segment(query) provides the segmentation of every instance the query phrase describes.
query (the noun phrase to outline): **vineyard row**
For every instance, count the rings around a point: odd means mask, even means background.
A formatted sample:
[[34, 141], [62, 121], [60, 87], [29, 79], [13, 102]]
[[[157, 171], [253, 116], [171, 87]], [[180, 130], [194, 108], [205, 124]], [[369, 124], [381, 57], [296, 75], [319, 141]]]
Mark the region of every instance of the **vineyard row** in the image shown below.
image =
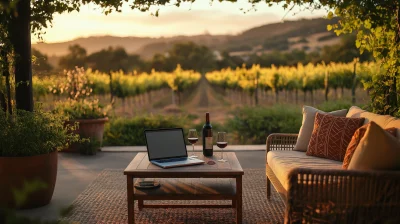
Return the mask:
[[[135, 71], [129, 74], [125, 74], [121, 71], [108, 74], [102, 73], [89, 69], [83, 72], [85, 72], [89, 81], [89, 87], [93, 90], [93, 94], [98, 95], [102, 95], [111, 94], [116, 97], [123, 98], [140, 95], [144, 93], [165, 88], [169, 88], [175, 92], [179, 93], [196, 84], [201, 77], [200, 73], [190, 70], [183, 70], [179, 65], [172, 73], [151, 71], [151, 73], [145, 73], [137, 74]], [[34, 96], [38, 99], [49, 94], [56, 95], [67, 95], [67, 93], [60, 88], [68, 79], [67, 75], [61, 75], [57, 76], [40, 77], [34, 76], [33, 79], [33, 88]]]

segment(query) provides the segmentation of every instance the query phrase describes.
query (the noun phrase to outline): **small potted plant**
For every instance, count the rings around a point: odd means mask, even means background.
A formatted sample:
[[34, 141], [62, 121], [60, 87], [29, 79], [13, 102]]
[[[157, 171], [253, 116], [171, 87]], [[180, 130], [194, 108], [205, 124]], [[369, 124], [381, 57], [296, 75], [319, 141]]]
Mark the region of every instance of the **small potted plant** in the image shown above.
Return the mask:
[[42, 206], [48, 204], [52, 197], [56, 181], [57, 173], [57, 161], [58, 163], [57, 151], [64, 149], [69, 143], [78, 142], [79, 136], [73, 133], [75, 126], [65, 125], [62, 117], [58, 115], [42, 111], [39, 109], [33, 112], [21, 111], [13, 111], [13, 115], [5, 112], [0, 108], [0, 203], [0, 207], [11, 208], [33, 208]]
[[77, 129], [74, 131], [84, 140], [79, 143], [72, 144], [69, 148], [63, 151], [74, 152], [79, 151], [84, 154], [96, 154], [96, 151], [100, 149], [102, 142], [105, 124], [108, 120], [107, 113], [111, 106], [104, 107], [100, 104], [98, 99], [91, 97], [92, 90], [91, 85], [83, 68], [77, 68], [74, 70], [65, 72], [67, 77], [67, 82], [64, 83], [58, 86], [58, 90], [52, 92], [68, 93], [68, 100], [57, 102], [55, 110], [56, 112], [63, 115], [68, 125], [77, 124]]

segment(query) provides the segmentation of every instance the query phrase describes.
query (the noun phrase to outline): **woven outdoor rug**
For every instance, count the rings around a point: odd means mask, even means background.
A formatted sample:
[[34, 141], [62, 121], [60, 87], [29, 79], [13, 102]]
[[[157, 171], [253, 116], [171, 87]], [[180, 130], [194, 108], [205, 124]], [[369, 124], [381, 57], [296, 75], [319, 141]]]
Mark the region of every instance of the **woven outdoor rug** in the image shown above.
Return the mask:
[[[87, 188], [83, 193], [81, 193], [73, 203], [73, 210], [62, 221], [87, 224], [94, 223], [127, 223], [126, 176], [123, 175], [123, 170], [113, 170], [105, 169], [98, 176]], [[266, 196], [266, 182], [264, 169], [244, 169], [245, 174], [243, 180], [243, 223], [283, 223], [284, 204], [277, 192], [273, 188], [270, 200]], [[202, 208], [193, 208], [189, 209], [179, 208], [163, 209], [165, 208], [145, 208], [139, 212], [135, 200], [135, 223], [167, 223], [171, 224], [180, 223], [235, 223], [235, 213], [233, 209], [229, 208], [214, 208], [210, 209]], [[228, 204], [232, 201], [145, 201], [145, 203], [190, 204]]]

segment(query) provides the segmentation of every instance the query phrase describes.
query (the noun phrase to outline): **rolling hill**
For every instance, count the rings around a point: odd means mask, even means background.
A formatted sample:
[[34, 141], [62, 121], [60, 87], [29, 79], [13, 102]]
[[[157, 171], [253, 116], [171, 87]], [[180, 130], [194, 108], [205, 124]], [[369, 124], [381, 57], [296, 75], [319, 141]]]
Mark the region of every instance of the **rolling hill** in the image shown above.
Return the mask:
[[165, 37], [156, 38], [144, 37], [127, 37], [105, 36], [95, 36], [84, 38], [80, 38], [66, 42], [54, 43], [43, 43], [33, 44], [33, 47], [50, 57], [49, 59], [55, 62], [58, 57], [68, 53], [68, 46], [78, 44], [85, 48], [89, 54], [111, 46], [120, 46], [126, 49], [128, 53], [138, 54], [145, 58], [150, 58], [157, 53], [162, 53], [168, 50], [174, 43], [191, 41], [201, 45], [205, 45], [215, 50], [222, 51], [226, 51], [238, 55], [268, 52], [274, 50], [279, 50], [284, 51], [296, 49], [303, 49], [307, 51], [311, 51], [323, 46], [337, 43], [340, 39], [326, 30], [326, 26], [337, 21], [335, 21], [320, 18], [316, 19], [305, 19], [293, 21], [286, 21], [279, 23], [267, 24], [262, 26], [249, 29], [237, 35], [205, 35]]

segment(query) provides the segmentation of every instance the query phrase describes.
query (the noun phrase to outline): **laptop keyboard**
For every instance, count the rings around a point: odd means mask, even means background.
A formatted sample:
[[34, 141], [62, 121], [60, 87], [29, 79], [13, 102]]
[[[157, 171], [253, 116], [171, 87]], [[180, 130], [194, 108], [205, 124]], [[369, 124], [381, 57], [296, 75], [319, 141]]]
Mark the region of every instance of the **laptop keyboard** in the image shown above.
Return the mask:
[[156, 162], [160, 163], [173, 162], [182, 161], [186, 161], [187, 159], [187, 157], [183, 157], [185, 158], [176, 158], [166, 159], [160, 160], [156, 160]]

